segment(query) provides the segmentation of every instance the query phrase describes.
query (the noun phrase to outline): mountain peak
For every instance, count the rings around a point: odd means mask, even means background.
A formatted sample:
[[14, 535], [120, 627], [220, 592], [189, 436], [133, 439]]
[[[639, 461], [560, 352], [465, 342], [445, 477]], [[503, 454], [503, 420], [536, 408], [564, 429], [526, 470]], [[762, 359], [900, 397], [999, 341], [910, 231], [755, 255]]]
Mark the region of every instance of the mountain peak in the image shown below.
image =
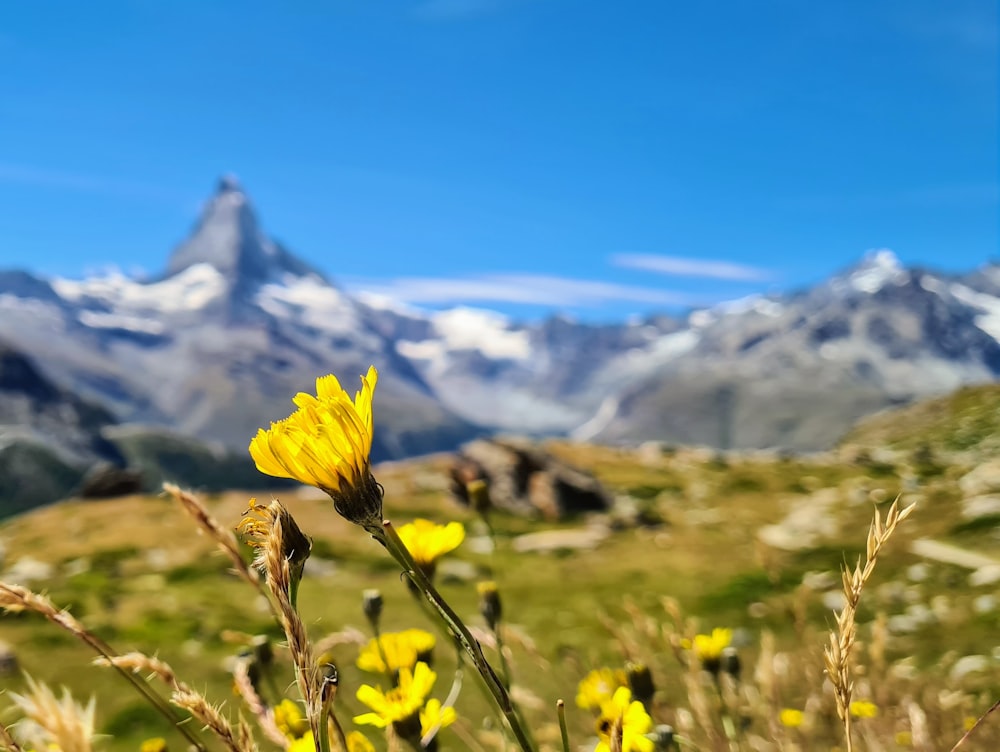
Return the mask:
[[197, 264], [208, 264], [217, 270], [235, 287], [253, 286], [289, 274], [296, 276], [321, 275], [306, 263], [296, 258], [264, 233], [260, 226], [255, 210], [245, 190], [234, 174], [225, 174], [218, 180], [216, 192], [206, 203], [196, 224], [189, 236], [173, 252], [168, 262], [166, 276], [173, 276]]

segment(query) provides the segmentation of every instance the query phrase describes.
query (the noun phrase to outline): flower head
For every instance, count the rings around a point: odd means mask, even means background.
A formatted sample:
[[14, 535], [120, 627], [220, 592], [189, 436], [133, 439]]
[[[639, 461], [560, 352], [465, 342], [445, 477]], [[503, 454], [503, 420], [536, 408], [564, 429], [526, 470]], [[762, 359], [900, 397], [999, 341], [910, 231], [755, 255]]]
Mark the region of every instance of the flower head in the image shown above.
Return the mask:
[[370, 457], [373, 433], [372, 400], [377, 380], [377, 372], [373, 365], [362, 379], [362, 388], [352, 401], [333, 374], [316, 379], [316, 396], [300, 392], [292, 399], [298, 409], [286, 419], [272, 424], [268, 430], [260, 429], [248, 449], [259, 471], [272, 476], [292, 479], [318, 487], [333, 498], [336, 510], [347, 519], [372, 531], [381, 530], [382, 517], [381, 492], [370, 471]]
[[779, 719], [782, 725], [788, 728], [798, 728], [803, 724], [804, 718], [804, 713], [800, 710], [789, 708], [785, 708], [780, 711]]
[[428, 662], [436, 641], [431, 633], [418, 629], [410, 629], [399, 632], [389, 632], [381, 634], [378, 641], [371, 639], [358, 655], [357, 666], [362, 670], [381, 674], [389, 673], [394, 675], [403, 669], [412, 670], [419, 661]]
[[371, 742], [360, 731], [353, 731], [346, 737], [348, 752], [375, 752], [375, 749]]
[[294, 740], [304, 736], [309, 729], [309, 723], [296, 703], [288, 699], [283, 699], [273, 710], [273, 717], [275, 725], [287, 738]]
[[[645, 736], [653, 727], [652, 720], [640, 702], [632, 700], [631, 691], [626, 687], [619, 687], [611, 698], [602, 705], [600, 718], [597, 723], [597, 729], [600, 740], [594, 752], [609, 752], [614, 748], [619, 748], [623, 752], [652, 752], [654, 745], [653, 740]], [[612, 745], [612, 739], [620, 740], [620, 747]]]
[[286, 752], [315, 752], [316, 748], [313, 733], [310, 729], [304, 735], [293, 740], [287, 748]]
[[404, 722], [413, 718], [424, 705], [436, 679], [436, 674], [424, 662], [418, 662], [413, 670], [406, 668], [400, 669], [398, 686], [387, 692], [369, 685], [362, 685], [356, 692], [357, 699], [373, 711], [354, 717], [354, 723], [361, 725], [373, 725], [380, 728], [385, 728], [391, 724]]
[[165, 739], [161, 737], [154, 737], [143, 740], [140, 746], [140, 752], [167, 752], [168, 747]]
[[732, 630], [725, 628], [715, 628], [710, 635], [702, 634], [696, 635], [693, 642], [689, 641], [684, 641], [684, 647], [691, 648], [705, 670], [717, 674], [721, 666], [721, 658], [724, 650], [730, 645], [732, 638]]
[[421, 729], [420, 733], [422, 738], [434, 731], [450, 726], [456, 719], [457, 716], [453, 706], [443, 707], [439, 700], [432, 698], [427, 700], [426, 704], [419, 714]]
[[618, 688], [627, 686], [627, 678], [624, 671], [607, 668], [593, 669], [579, 684], [575, 703], [581, 708], [599, 711], [604, 704], [613, 698], [615, 692]]
[[445, 525], [441, 525], [425, 519], [419, 518], [398, 528], [399, 536], [416, 563], [428, 576], [432, 576], [438, 559], [445, 554], [455, 550], [465, 539], [465, 527], [459, 522], [452, 522]]
[[281, 546], [278, 558], [287, 560], [292, 570], [303, 567], [311, 552], [312, 542], [300, 529], [292, 516], [280, 502], [275, 500], [266, 506], [258, 504], [255, 498], [251, 498], [247, 508], [237, 529], [247, 544], [257, 550], [253, 565], [266, 574], [266, 550], [276, 532], [275, 528], [280, 524]]
[[876, 704], [872, 702], [864, 700], [859, 700], [850, 702], [849, 711], [852, 716], [859, 718], [875, 718], [878, 714], [878, 708]]

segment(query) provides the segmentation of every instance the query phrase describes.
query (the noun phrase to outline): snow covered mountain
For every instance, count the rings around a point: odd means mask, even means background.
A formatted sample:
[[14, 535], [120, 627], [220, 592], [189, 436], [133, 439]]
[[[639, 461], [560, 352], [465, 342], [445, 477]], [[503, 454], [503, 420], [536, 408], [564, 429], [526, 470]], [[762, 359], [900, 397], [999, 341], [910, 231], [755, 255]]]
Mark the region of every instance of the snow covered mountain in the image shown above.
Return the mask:
[[655, 439], [730, 447], [821, 448], [834, 442], [857, 418], [878, 409], [970, 383], [994, 380], [1000, 372], [1000, 268], [990, 265], [963, 277], [903, 268], [887, 250], [870, 255], [857, 266], [809, 290], [779, 296], [753, 298], [690, 313], [597, 326], [558, 317], [522, 325], [494, 313], [464, 307], [430, 314], [382, 300], [352, 296], [262, 232], [249, 198], [234, 178], [223, 178], [188, 238], [171, 255], [161, 276], [145, 282], [114, 274], [80, 280], [42, 279], [26, 271], [0, 272], [0, 338], [25, 354], [59, 387], [105, 407], [118, 423], [157, 425], [242, 450], [259, 425], [288, 413], [293, 392], [311, 388], [314, 376], [333, 371], [347, 383], [374, 362], [382, 372], [377, 403], [376, 457], [389, 458], [448, 448], [478, 433], [495, 430], [568, 435], [606, 441]]

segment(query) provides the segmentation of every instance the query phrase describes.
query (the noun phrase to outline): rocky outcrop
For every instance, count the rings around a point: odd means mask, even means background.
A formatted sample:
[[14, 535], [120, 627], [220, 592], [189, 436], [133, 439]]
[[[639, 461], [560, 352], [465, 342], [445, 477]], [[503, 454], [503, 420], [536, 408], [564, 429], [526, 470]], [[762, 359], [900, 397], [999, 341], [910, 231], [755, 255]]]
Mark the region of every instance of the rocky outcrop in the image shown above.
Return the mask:
[[517, 515], [542, 517], [554, 520], [590, 512], [607, 512], [611, 505], [611, 496], [592, 475], [558, 459], [528, 440], [514, 439], [485, 439], [471, 442], [463, 446], [450, 471], [453, 495], [463, 503], [470, 504], [468, 484], [478, 480], [485, 482], [491, 506]]

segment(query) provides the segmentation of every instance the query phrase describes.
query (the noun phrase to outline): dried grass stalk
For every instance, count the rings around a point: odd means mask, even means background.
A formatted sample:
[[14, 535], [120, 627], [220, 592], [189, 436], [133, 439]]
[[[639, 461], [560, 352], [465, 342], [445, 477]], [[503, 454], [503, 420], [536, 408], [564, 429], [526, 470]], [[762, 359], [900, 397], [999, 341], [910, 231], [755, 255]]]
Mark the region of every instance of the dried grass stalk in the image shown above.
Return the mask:
[[[199, 693], [188, 690], [178, 690], [172, 694], [171, 701], [188, 712], [195, 718], [202, 722], [223, 744], [231, 752], [257, 752], [257, 747], [251, 736], [247, 738], [242, 727], [239, 733], [235, 732], [229, 722], [216, 707], [210, 704], [204, 696]], [[241, 722], [241, 726], [246, 725]]]
[[900, 511], [897, 500], [890, 506], [884, 523], [877, 509], [868, 533], [864, 565], [859, 561], [853, 571], [845, 569], [842, 574], [846, 606], [836, 615], [836, 629], [829, 634], [829, 644], [824, 651], [825, 669], [834, 689], [838, 714], [844, 725], [846, 748], [847, 752], [853, 752], [850, 706], [854, 687], [851, 675], [851, 656], [856, 640], [856, 622], [857, 610], [864, 587], [872, 575], [880, 552], [900, 523], [913, 512], [914, 503]]

